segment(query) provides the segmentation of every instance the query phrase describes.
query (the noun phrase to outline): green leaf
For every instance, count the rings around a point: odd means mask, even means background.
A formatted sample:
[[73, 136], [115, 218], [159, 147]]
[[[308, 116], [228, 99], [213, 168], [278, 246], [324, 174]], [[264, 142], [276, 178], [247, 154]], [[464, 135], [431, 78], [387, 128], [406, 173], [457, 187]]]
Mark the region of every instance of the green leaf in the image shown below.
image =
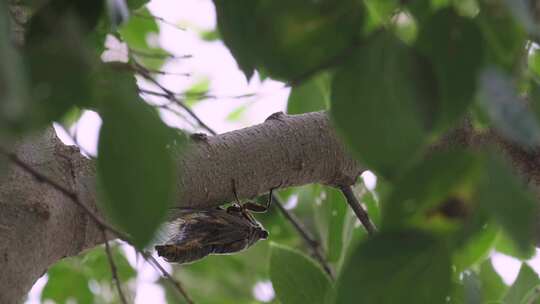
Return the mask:
[[530, 53], [528, 60], [528, 64], [529, 68], [535, 75], [537, 79], [540, 79], [540, 49], [536, 49]]
[[464, 246], [455, 251], [453, 255], [453, 262], [456, 272], [460, 273], [478, 262], [487, 258], [489, 255], [496, 241], [498, 234], [498, 229], [492, 224], [488, 224], [469, 238]]
[[130, 10], [135, 10], [140, 8], [145, 5], [150, 1], [148, 0], [127, 0], [127, 4]]
[[348, 205], [340, 191], [336, 189], [327, 187], [324, 192], [325, 194], [320, 204], [316, 203], [312, 203], [314, 211], [314, 215], [318, 230], [321, 237], [322, 243], [324, 250], [327, 254], [328, 261], [335, 262], [341, 257], [342, 250], [344, 246], [342, 233], [344, 225], [344, 217], [346, 217]]
[[497, 128], [501, 135], [511, 140], [528, 148], [540, 146], [540, 126], [535, 116], [521, 99], [518, 95], [517, 90], [510, 76], [494, 68], [487, 68], [482, 72], [481, 80], [482, 92], [480, 102], [485, 109], [496, 129]]
[[200, 37], [202, 40], [210, 42], [215, 41], [221, 39], [220, 35], [218, 31], [214, 29], [215, 30], [211, 30], [203, 31], [199, 33]]
[[337, 71], [332, 83], [331, 114], [334, 124], [357, 159], [386, 178], [394, 176], [415, 157], [426, 141], [430, 115], [429, 104], [433, 102], [432, 87], [425, 67], [414, 52], [396, 38], [388, 34], [382, 34], [376, 36], [363, 47], [357, 50], [352, 58], [344, 64], [343, 68]]
[[478, 276], [474, 272], [470, 271], [466, 271], [460, 274], [460, 282], [453, 282], [453, 290], [452, 294], [448, 297], [447, 303], [456, 304], [475, 304], [484, 303], [481, 291], [481, 283]]
[[208, 93], [210, 86], [210, 80], [206, 78], [203, 78], [195, 83], [188, 89], [184, 92], [185, 98], [184, 102], [187, 106], [192, 107], [203, 99], [202, 97]]
[[332, 295], [332, 285], [330, 279], [324, 272], [316, 262], [299, 252], [272, 242], [271, 247], [270, 266], [269, 271], [272, 283], [278, 298], [284, 304], [309, 303], [315, 304], [320, 303], [328, 303]]
[[146, 8], [142, 8], [137, 11], [137, 15], [133, 15], [129, 20], [120, 27], [118, 31], [123, 39], [131, 49], [131, 53], [136, 57], [138, 61], [148, 68], [153, 69], [159, 69], [163, 64], [169, 53], [161, 48], [152, 45], [148, 43], [148, 37], [151, 35], [159, 35], [159, 28], [157, 22]]
[[525, 250], [519, 248], [517, 243], [508, 235], [508, 233], [503, 230], [500, 230], [496, 240], [495, 247], [496, 251], [521, 260], [524, 261], [530, 259], [534, 256], [535, 252], [535, 246], [532, 244]]
[[52, 300], [56, 303], [70, 303], [67, 299], [74, 299], [78, 304], [94, 303], [94, 296], [89, 287], [89, 280], [75, 263], [73, 260], [66, 260], [58, 263], [48, 270], [48, 280], [41, 294], [41, 301]]
[[128, 6], [125, 0], [106, 0], [107, 7], [107, 11], [109, 16], [109, 19], [114, 29], [115, 29], [129, 19], [129, 11]]
[[480, 265], [479, 276], [481, 283], [482, 292], [483, 300], [487, 303], [495, 302], [500, 301], [508, 288], [504, 283], [498, 273], [494, 269], [490, 259], [487, 259]]
[[363, 22], [363, 9], [361, 1], [351, 0], [321, 1], [297, 0], [282, 2], [270, 0], [252, 1], [248, 0], [240, 1], [214, 0], [216, 7], [219, 30], [224, 42], [229, 48], [249, 80], [255, 68], [262, 69], [272, 77], [285, 80], [293, 80], [321, 66], [350, 49], [359, 37], [361, 26]]
[[359, 245], [352, 254], [338, 281], [338, 291], [336, 303], [362, 303], [393, 304], [397, 303], [412, 304], [444, 303], [450, 291], [451, 276], [450, 259], [448, 249], [434, 238], [426, 234], [414, 231], [393, 232], [395, 233], [383, 232], [376, 235]]
[[521, 253], [529, 252], [531, 246], [534, 242], [535, 215], [537, 214], [537, 204], [532, 194], [528, 192], [525, 185], [514, 176], [510, 168], [499, 159], [489, 155], [485, 165], [485, 169], [478, 187], [477, 200], [482, 208], [495, 219], [515, 242]]
[[524, 303], [523, 301], [528, 292], [540, 284], [540, 279], [537, 273], [526, 264], [524, 262], [521, 266], [519, 274], [515, 282], [510, 288], [504, 297], [504, 303]]
[[512, 72], [520, 63], [521, 58], [527, 37], [526, 33], [520, 24], [516, 22], [509, 12], [502, 4], [502, 1], [481, 1], [481, 8], [480, 13], [476, 19], [481, 31], [485, 45], [486, 56], [489, 62], [496, 64], [508, 72]]
[[517, 21], [519, 21], [531, 36], [536, 36], [540, 35], [540, 25], [535, 12], [535, 8], [531, 2], [524, 0], [506, 0], [502, 1], [507, 7]]
[[[99, 246], [83, 256], [81, 263], [85, 273], [89, 279], [93, 279], [98, 281], [111, 282], [112, 276], [109, 261], [104, 246]], [[118, 246], [111, 244], [111, 250], [113, 259], [116, 266], [119, 279], [123, 283], [135, 277], [136, 273], [132, 266], [131, 266]]]
[[390, 18], [399, 6], [399, 1], [395, 0], [386, 0], [382, 1], [378, 0], [365, 0], [364, 2], [367, 9], [368, 17], [366, 22], [365, 31], [367, 33], [372, 31], [388, 22]]
[[473, 101], [475, 96], [479, 72], [483, 62], [483, 45], [481, 33], [476, 24], [469, 18], [459, 16], [452, 9], [448, 8], [439, 11], [421, 24], [417, 45], [425, 55], [432, 63], [437, 80], [438, 93], [440, 100], [440, 109], [438, 109], [437, 125], [442, 130], [448, 128], [464, 114]]
[[236, 121], [240, 121], [245, 114], [247, 109], [248, 109], [249, 104], [245, 104], [238, 107], [228, 114], [226, 118], [227, 121], [235, 122]]
[[92, 67], [99, 59], [97, 54], [87, 43], [86, 38], [96, 25], [102, 13], [102, 1], [69, 1], [55, 0], [46, 3], [31, 19], [28, 26], [23, 53], [30, 84], [29, 92], [30, 100], [24, 112], [25, 116], [23, 121], [18, 121], [17, 129], [22, 130], [39, 128], [59, 118], [75, 105], [85, 107], [89, 106], [87, 98], [90, 94], [90, 75]]
[[141, 248], [149, 241], [165, 216], [166, 212], [172, 201], [174, 190], [174, 165], [169, 151], [167, 147], [170, 139], [170, 131], [159, 118], [153, 108], [143, 102], [138, 96], [134, 79], [128, 73], [110, 72], [103, 76], [105, 86], [110, 81], [108, 88], [104, 89], [101, 98], [100, 113], [103, 119], [98, 146], [98, 156], [97, 165], [100, 184], [104, 192], [104, 203], [110, 217], [121, 227], [132, 236], [135, 244]]
[[[388, 199], [387, 208], [383, 208], [383, 226], [398, 226], [408, 223], [424, 224], [428, 221], [442, 215], [442, 219], [459, 219], [464, 220], [468, 214], [469, 204], [467, 198], [469, 190], [479, 173], [481, 168], [478, 156], [469, 152], [456, 150], [433, 153], [429, 158], [423, 160], [408, 170], [397, 182], [393, 192]], [[450, 204], [458, 209], [445, 210], [445, 203]], [[441, 209], [435, 209], [441, 204]]]
[[287, 104], [287, 114], [299, 114], [324, 110], [328, 109], [329, 101], [329, 76], [326, 74], [321, 74], [312, 78], [306, 82], [299, 85], [300, 86], [293, 87], [289, 96]]
[[4, 132], [13, 132], [17, 128], [17, 124], [23, 123], [25, 119], [25, 109], [30, 101], [28, 97], [28, 85], [21, 57], [12, 44], [11, 39], [11, 31], [7, 5], [5, 1], [0, 3], [0, 137], [5, 136]]

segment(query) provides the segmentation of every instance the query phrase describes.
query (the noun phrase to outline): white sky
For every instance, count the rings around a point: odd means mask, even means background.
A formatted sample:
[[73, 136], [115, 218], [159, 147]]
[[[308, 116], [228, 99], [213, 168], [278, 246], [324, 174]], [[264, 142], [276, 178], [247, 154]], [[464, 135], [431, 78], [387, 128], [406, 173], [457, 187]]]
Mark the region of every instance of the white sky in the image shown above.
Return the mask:
[[[185, 31], [164, 23], [160, 23], [160, 37], [148, 37], [149, 41], [156, 43], [173, 54], [178, 55], [192, 54], [192, 58], [170, 60], [161, 70], [179, 73], [192, 73], [191, 77], [169, 75], [159, 77], [160, 82], [166, 87], [175, 92], [182, 92], [202, 79], [210, 79], [210, 93], [223, 98], [200, 101], [193, 109], [200, 118], [219, 133], [237, 129], [262, 122], [271, 114], [278, 111], [285, 111], [289, 89], [282, 83], [270, 80], [262, 82], [256, 76], [248, 83], [227, 49], [220, 41], [206, 42], [199, 38], [199, 31], [214, 30], [216, 22], [214, 8], [211, 0], [152, 0], [148, 6], [153, 14], [175, 24], [179, 24], [186, 28]], [[154, 283], [160, 276], [149, 266], [136, 261], [133, 252], [126, 248], [127, 258], [133, 266], [138, 268], [136, 303], [166, 303], [162, 288]], [[97, 113], [85, 112], [76, 128], [76, 139], [83, 149], [95, 155], [99, 128], [101, 122]], [[491, 257], [495, 269], [502, 275], [505, 282], [509, 284], [515, 280], [520, 264], [516, 259], [495, 252]], [[269, 280], [253, 286], [253, 296], [262, 301], [269, 301], [275, 296]], [[32, 287], [27, 303], [40, 303], [39, 297], [46, 280], [46, 275]], [[243, 104], [249, 106], [240, 120], [233, 122], [225, 120], [228, 115]], [[164, 112], [163, 117], [167, 123], [177, 126], [186, 126], [176, 117]], [[368, 186], [373, 187], [376, 179], [372, 174], [366, 173], [364, 177]], [[540, 255], [529, 262], [536, 271], [540, 273]], [[256, 93], [255, 97], [241, 99], [225, 98], [228, 96], [241, 95], [248, 93]], [[65, 141], [70, 142], [66, 136], [62, 136]], [[169, 265], [163, 263], [164, 267], [170, 269]]]

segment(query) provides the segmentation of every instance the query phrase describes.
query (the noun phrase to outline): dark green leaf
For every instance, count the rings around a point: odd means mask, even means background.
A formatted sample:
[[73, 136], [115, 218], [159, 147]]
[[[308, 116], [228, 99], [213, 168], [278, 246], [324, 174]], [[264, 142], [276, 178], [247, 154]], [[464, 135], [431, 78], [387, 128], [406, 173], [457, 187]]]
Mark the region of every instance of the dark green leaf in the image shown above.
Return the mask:
[[530, 53], [528, 60], [528, 64], [529, 68], [535, 75], [537, 79], [540, 79], [540, 49], [536, 49]]
[[125, 0], [106, 0], [109, 19], [114, 29], [115, 29], [123, 23], [129, 19], [129, 10]]
[[494, 68], [488, 68], [483, 71], [481, 79], [482, 92], [480, 100], [481, 104], [485, 109], [495, 127], [500, 131], [501, 135], [528, 148], [540, 146], [540, 126], [535, 116], [521, 99], [518, 95], [516, 88], [512, 80], [509, 76]]
[[326, 74], [322, 74], [312, 78], [310, 80], [295, 87], [293, 87], [289, 96], [287, 104], [287, 114], [299, 114], [324, 110], [328, 109], [329, 101], [329, 76]]
[[99, 136], [97, 165], [100, 184], [104, 191], [105, 207], [112, 219], [132, 236], [136, 245], [142, 247], [150, 240], [158, 226], [163, 219], [173, 197], [175, 172], [170, 153], [167, 148], [170, 138], [170, 132], [151, 107], [139, 99], [133, 77], [126, 73], [108, 71], [107, 75], [102, 76], [106, 85], [109, 80], [107, 89], [103, 91], [101, 99], [100, 112], [103, 118], [103, 124]]
[[421, 24], [417, 45], [432, 63], [437, 80], [438, 95], [440, 99], [439, 117], [437, 117], [437, 126], [443, 130], [449, 127], [464, 114], [474, 99], [478, 77], [483, 61], [483, 48], [482, 37], [477, 26], [471, 19], [459, 16], [450, 8], [439, 11]]
[[317, 263], [301, 253], [286, 247], [273, 243], [271, 247], [270, 266], [269, 270], [272, 283], [278, 298], [284, 304], [309, 303], [315, 304], [320, 303], [324, 304], [331, 299], [333, 291], [331, 281]]
[[540, 279], [537, 273], [526, 264], [522, 263], [520, 271], [516, 280], [505, 295], [504, 300], [505, 303], [523, 303], [523, 300], [529, 291], [530, 291], [534, 288], [540, 284]]
[[130, 10], [135, 10], [140, 8], [145, 5], [150, 1], [148, 0], [127, 0], [127, 4]]
[[463, 271], [480, 261], [488, 257], [496, 241], [498, 234], [498, 229], [492, 224], [488, 224], [468, 239], [466, 244], [454, 252], [453, 259], [453, 263], [458, 273]]
[[524, 261], [530, 259], [534, 256], [535, 252], [535, 246], [532, 244], [525, 250], [519, 248], [517, 243], [509, 236], [507, 232], [500, 230], [496, 240], [495, 247], [496, 251], [521, 260]]
[[481, 283], [478, 276], [474, 272], [470, 271], [464, 271], [460, 276], [460, 282], [453, 282], [453, 291], [448, 299], [447, 303], [456, 304], [473, 304], [486, 303], [481, 300], [483, 299], [481, 291]]
[[540, 26], [538, 18], [535, 14], [537, 14], [535, 4], [527, 0], [506, 0], [502, 2], [507, 6], [509, 10], [517, 21], [519, 21], [522, 25], [528, 32], [532, 36], [536, 36], [540, 35]]
[[0, 137], [6, 136], [5, 132], [15, 131], [18, 123], [24, 122], [25, 118], [25, 109], [30, 101], [28, 97], [28, 85], [23, 65], [22, 59], [12, 44], [11, 39], [11, 31], [7, 5], [5, 1], [0, 2]]
[[250, 78], [255, 68], [261, 68], [272, 77], [287, 80], [294, 80], [326, 63], [351, 48], [359, 36], [363, 19], [363, 8], [360, 1], [353, 0], [325, 1], [295, 0], [284, 2], [277, 2], [272, 0], [252, 1], [247, 0], [238, 1], [214, 0], [216, 8], [220, 33], [225, 43], [229, 48], [247, 77]]
[[398, 181], [394, 190], [388, 200], [387, 208], [383, 208], [383, 226], [398, 226], [404, 223], [422, 223], [427, 220], [434, 219], [440, 216], [444, 219], [459, 219], [464, 220], [468, 214], [469, 204], [465, 198], [468, 190], [480, 171], [480, 164], [477, 156], [468, 152], [455, 150], [435, 153], [407, 171]]
[[422, 233], [410, 231], [409, 232], [383, 233], [378, 234], [358, 246], [351, 256], [340, 277], [338, 283], [337, 303], [362, 303], [393, 304], [397, 303], [408, 304], [420, 304], [443, 303], [450, 292], [451, 274], [449, 253], [447, 248], [432, 237]]
[[504, 283], [498, 273], [494, 269], [490, 259], [486, 259], [480, 266], [479, 277], [481, 281], [482, 295], [485, 302], [489, 303], [493, 302], [500, 301], [508, 288]]
[[486, 46], [485, 49], [488, 60], [509, 72], [512, 72], [520, 62], [526, 42], [526, 34], [521, 25], [517, 23], [508, 10], [505, 9], [501, 1], [480, 1], [482, 6], [480, 13], [476, 19], [479, 26]]
[[77, 261], [67, 260], [58, 263], [48, 270], [48, 280], [41, 294], [41, 300], [44, 301], [48, 299], [52, 300], [56, 303], [69, 303], [67, 299], [74, 299], [78, 304], [94, 303], [94, 296], [89, 287], [89, 280], [75, 263]]
[[485, 211], [493, 216], [495, 220], [499, 222], [502, 227], [516, 243], [519, 250], [524, 253], [529, 251], [534, 239], [535, 216], [537, 213], [537, 204], [534, 198], [526, 189], [524, 184], [514, 176], [510, 168], [499, 159], [491, 156], [486, 161], [485, 170], [481, 179], [478, 189], [477, 199], [480, 205]]
[[364, 2], [366, 6], [368, 15], [365, 28], [366, 27], [365, 31], [368, 32], [373, 30], [388, 22], [392, 16], [399, 6], [399, 1], [395, 0], [387, 0], [383, 1], [377, 0], [365, 0]]
[[408, 47], [396, 38], [388, 34], [377, 36], [363, 47], [357, 50], [351, 60], [345, 63], [343, 68], [337, 71], [332, 83], [331, 114], [334, 124], [355, 156], [367, 166], [388, 178], [394, 176], [414, 158], [425, 143], [430, 123], [429, 104], [433, 102], [432, 87], [429, 75], [416, 54]]

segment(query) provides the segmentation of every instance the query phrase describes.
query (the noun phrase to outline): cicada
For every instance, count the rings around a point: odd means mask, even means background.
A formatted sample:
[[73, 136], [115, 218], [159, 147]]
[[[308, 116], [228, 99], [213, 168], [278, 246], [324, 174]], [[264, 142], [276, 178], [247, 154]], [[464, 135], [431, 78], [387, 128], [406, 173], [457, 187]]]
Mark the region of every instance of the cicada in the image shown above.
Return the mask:
[[168, 262], [181, 264], [193, 262], [212, 254], [229, 254], [241, 251], [251, 246], [259, 240], [268, 238], [268, 233], [250, 212], [266, 212], [272, 201], [272, 190], [270, 190], [269, 196], [266, 206], [252, 202], [240, 203], [233, 183], [233, 190], [236, 202], [225, 209], [218, 207], [214, 209], [178, 209], [175, 218], [171, 223], [173, 228], [173, 235], [165, 244], [155, 246], [156, 252]]

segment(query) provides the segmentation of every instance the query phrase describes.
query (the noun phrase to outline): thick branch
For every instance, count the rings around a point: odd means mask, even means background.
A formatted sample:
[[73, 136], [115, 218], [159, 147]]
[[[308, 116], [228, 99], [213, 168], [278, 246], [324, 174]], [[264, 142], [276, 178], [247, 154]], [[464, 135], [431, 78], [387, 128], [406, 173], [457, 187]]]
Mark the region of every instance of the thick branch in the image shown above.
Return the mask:
[[[331, 128], [328, 118], [323, 112], [294, 116], [276, 115], [262, 124], [197, 141], [187, 149], [186, 154], [178, 156], [178, 165], [182, 178], [179, 183], [177, 201], [179, 206], [202, 207], [215, 206], [233, 199], [231, 180], [236, 179], [239, 197], [244, 198], [257, 196], [282, 183], [282, 187], [297, 186], [312, 183], [321, 183], [336, 186], [351, 185], [364, 168], [358, 164], [348, 155]], [[19, 167], [11, 165], [0, 183], [0, 270], [0, 303], [20, 303], [33, 283], [55, 262], [65, 256], [72, 256], [103, 242], [102, 233], [83, 211], [57, 190], [40, 182]], [[85, 158], [74, 148], [64, 146], [55, 136], [52, 130], [41, 136], [29, 138], [13, 151], [23, 161], [57, 183], [76, 193], [80, 201], [100, 216], [96, 203], [95, 182], [95, 171], [93, 161]], [[494, 145], [507, 155], [533, 188], [540, 184], [540, 153], [520, 149], [491, 132], [477, 134], [466, 124], [461, 128], [447, 135], [439, 148], [454, 146], [482, 147], [488, 145]]]

